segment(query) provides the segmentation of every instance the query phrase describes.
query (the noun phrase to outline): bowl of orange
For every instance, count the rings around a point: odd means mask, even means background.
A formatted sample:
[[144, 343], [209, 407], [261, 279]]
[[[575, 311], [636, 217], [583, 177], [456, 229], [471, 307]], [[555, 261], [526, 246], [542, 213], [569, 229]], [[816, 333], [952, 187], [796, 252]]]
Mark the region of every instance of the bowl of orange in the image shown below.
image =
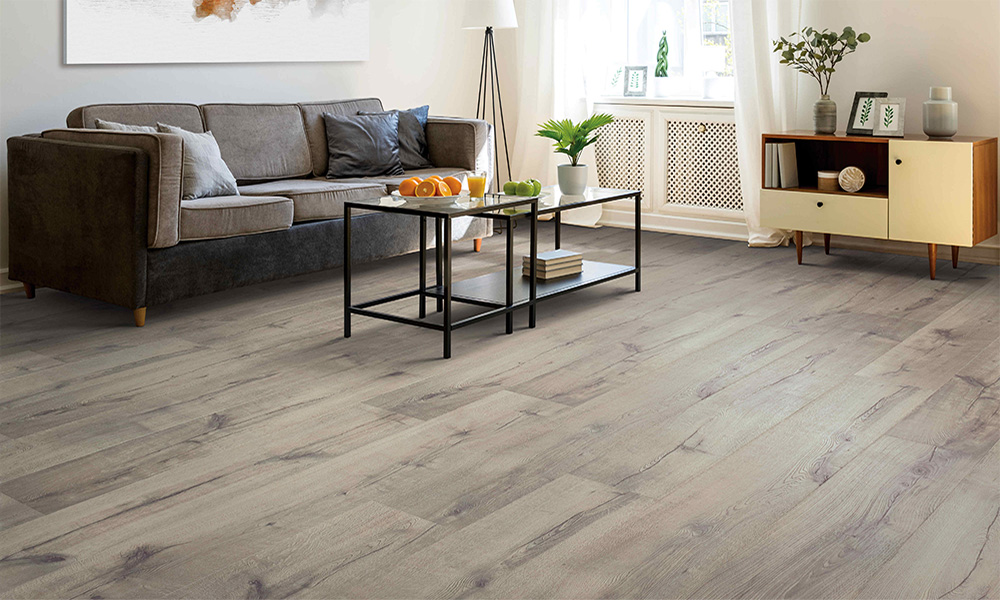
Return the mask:
[[411, 177], [401, 182], [397, 190], [392, 192], [392, 196], [401, 198], [410, 203], [419, 204], [448, 204], [457, 201], [461, 198], [467, 196], [468, 192], [463, 192], [463, 183], [454, 176], [442, 177], [435, 174], [424, 179], [417, 177]]

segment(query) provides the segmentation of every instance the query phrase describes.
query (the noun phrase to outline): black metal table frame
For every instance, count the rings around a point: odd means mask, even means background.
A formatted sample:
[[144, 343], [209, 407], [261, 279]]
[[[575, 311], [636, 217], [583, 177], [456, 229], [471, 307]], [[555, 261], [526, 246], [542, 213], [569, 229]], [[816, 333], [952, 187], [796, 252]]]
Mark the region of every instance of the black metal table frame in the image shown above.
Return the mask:
[[[537, 256], [537, 197], [522, 203], [531, 205], [530, 255], [532, 259], [530, 298], [524, 302], [513, 302], [513, 228], [509, 225], [518, 215], [488, 212], [448, 215], [429, 215], [425, 212], [395, 208], [386, 212], [420, 216], [419, 285], [417, 289], [386, 296], [354, 305], [351, 304], [351, 207], [369, 210], [380, 210], [378, 205], [344, 203], [344, 338], [351, 338], [351, 315], [355, 314], [439, 331], [443, 332], [443, 358], [451, 358], [451, 339], [453, 330], [502, 314], [506, 315], [506, 334], [513, 334], [513, 311], [525, 305], [529, 306], [529, 328], [536, 327], [536, 304], [537, 282], [534, 263]], [[469, 216], [507, 222], [507, 240], [505, 274], [508, 281], [506, 303], [502, 305], [452, 297], [452, 218]], [[436, 287], [440, 292], [428, 289], [426, 284], [427, 220], [429, 216], [435, 220]], [[414, 296], [419, 298], [419, 320], [369, 309], [373, 307]], [[488, 307], [492, 309], [452, 323], [452, 301]], [[443, 313], [442, 323], [425, 322], [427, 297], [436, 297], [437, 312]]]
[[[433, 216], [435, 225], [436, 288], [428, 288], [426, 284], [427, 222], [428, 214], [415, 210], [402, 210], [395, 206], [390, 212], [417, 215], [420, 219], [419, 288], [351, 305], [351, 203], [345, 203], [344, 264], [344, 338], [351, 338], [351, 315], [356, 314], [443, 332], [443, 358], [451, 358], [451, 335], [453, 330], [502, 314], [506, 317], [506, 334], [513, 334], [513, 312], [527, 304], [529, 311], [528, 328], [536, 327], [537, 305], [541, 300], [634, 274], [635, 292], [641, 291], [641, 191], [614, 198], [599, 199], [566, 207], [548, 207], [540, 211], [536, 199], [532, 200], [530, 212], [509, 214], [486, 212], [467, 214]], [[611, 275], [567, 288], [540, 298], [537, 295], [537, 222], [540, 214], [554, 214], [554, 248], [561, 248], [561, 213], [565, 210], [630, 198], [634, 199], [635, 211], [634, 236], [634, 266]], [[505, 222], [506, 240], [506, 296], [504, 304], [470, 298], [452, 297], [452, 250], [451, 219], [459, 216], [470, 216]], [[513, 296], [514, 243], [512, 222], [521, 217], [530, 218], [530, 269], [529, 298], [515, 303]], [[371, 310], [372, 307], [414, 296], [419, 297], [419, 320]], [[491, 309], [452, 323], [451, 318], [453, 301], [486, 307]], [[443, 323], [425, 322], [427, 297], [435, 297], [437, 313], [443, 313]], [[357, 203], [353, 207], [369, 210], [379, 210], [379, 206]]]

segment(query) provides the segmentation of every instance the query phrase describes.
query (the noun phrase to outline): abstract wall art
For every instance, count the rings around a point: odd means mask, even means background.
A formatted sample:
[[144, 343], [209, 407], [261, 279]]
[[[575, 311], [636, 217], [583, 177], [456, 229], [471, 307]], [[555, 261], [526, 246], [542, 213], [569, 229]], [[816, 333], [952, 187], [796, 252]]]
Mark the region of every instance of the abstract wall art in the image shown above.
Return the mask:
[[65, 60], [67, 64], [107, 64], [364, 61], [369, 57], [369, 0], [65, 0]]

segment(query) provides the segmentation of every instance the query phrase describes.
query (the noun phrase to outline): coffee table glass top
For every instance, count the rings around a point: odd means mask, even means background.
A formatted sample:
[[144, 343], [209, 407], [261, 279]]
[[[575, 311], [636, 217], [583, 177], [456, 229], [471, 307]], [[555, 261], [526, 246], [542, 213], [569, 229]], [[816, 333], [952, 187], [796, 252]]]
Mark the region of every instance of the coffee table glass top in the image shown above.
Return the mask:
[[[583, 195], [567, 195], [562, 193], [558, 186], [548, 186], [542, 188], [538, 202], [538, 214], [544, 214], [553, 213], [585, 206], [630, 198], [640, 194], [639, 191], [634, 190], [594, 187], [588, 187]], [[513, 215], [522, 215], [530, 213], [530, 205], [520, 205], [522, 206], [507, 207], [499, 211], [504, 214]]]
[[483, 199], [475, 199], [465, 196], [457, 201], [444, 204], [423, 204], [419, 198], [407, 199], [390, 195], [370, 199], [354, 200], [344, 203], [352, 208], [375, 210], [382, 212], [394, 212], [439, 217], [453, 217], [508, 210], [516, 207], [522, 209], [524, 214], [530, 213], [531, 205], [537, 197], [511, 196], [496, 194], [487, 194]]

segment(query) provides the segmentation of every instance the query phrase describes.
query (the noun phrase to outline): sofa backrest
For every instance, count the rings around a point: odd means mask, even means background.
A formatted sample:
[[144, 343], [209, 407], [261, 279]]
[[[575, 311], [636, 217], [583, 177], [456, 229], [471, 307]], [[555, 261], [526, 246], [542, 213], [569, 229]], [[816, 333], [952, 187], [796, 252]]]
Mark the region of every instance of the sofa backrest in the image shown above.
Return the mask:
[[205, 131], [199, 106], [192, 104], [162, 103], [139, 103], [135, 104], [97, 104], [76, 108], [67, 117], [67, 127], [74, 128], [96, 129], [96, 119], [131, 125], [156, 126], [158, 122], [180, 127], [187, 130], [200, 133]]
[[328, 170], [328, 147], [323, 114], [352, 115], [360, 111], [375, 112], [383, 110], [381, 101], [376, 98], [357, 99], [293, 104], [207, 104], [203, 105], [160, 103], [90, 105], [74, 109], [67, 118], [69, 128], [96, 129], [96, 118], [131, 125], [155, 126], [159, 122], [196, 132], [212, 131], [220, 147], [222, 157], [240, 183], [250, 183], [311, 176], [324, 177]]
[[312, 174], [317, 177], [324, 177], [328, 171], [328, 149], [325, 124], [322, 114], [327, 113], [337, 115], [356, 115], [359, 111], [372, 112], [378, 112], [383, 110], [381, 101], [376, 98], [366, 98], [349, 100], [303, 103], [298, 104], [304, 122], [312, 163]]
[[220, 147], [222, 157], [238, 181], [247, 183], [308, 176], [312, 173], [312, 163], [301, 114], [296, 104], [205, 104], [201, 108], [206, 128], [213, 133]]

